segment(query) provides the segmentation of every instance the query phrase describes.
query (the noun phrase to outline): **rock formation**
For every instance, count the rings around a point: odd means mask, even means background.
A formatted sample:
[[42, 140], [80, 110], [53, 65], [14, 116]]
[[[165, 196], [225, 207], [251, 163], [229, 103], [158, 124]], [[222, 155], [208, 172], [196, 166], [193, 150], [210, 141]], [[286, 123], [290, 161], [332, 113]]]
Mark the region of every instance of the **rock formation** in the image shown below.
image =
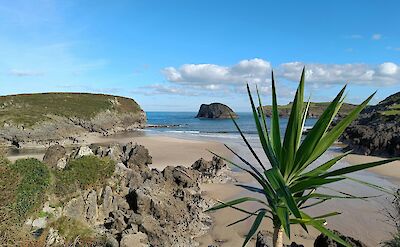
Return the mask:
[[146, 116], [144, 112], [136, 102], [132, 99], [110, 95], [77, 93], [46, 93], [44, 94], [30, 94], [3, 96], [0, 97], [0, 109], [2, 113], [0, 117], [0, 142], [19, 147], [27, 143], [48, 145], [58, 143], [72, 144], [78, 142], [80, 136], [92, 132], [99, 133], [103, 135], [107, 135], [122, 131], [131, 130], [145, 127], [146, 121]]
[[219, 103], [212, 103], [210, 104], [203, 104], [201, 105], [197, 115], [196, 118], [200, 118], [219, 119], [225, 119], [233, 117], [233, 118], [237, 118], [238, 116], [231, 108], [226, 105]]
[[[107, 146], [95, 145], [79, 148], [68, 155], [61, 156], [62, 146], [51, 146], [46, 153], [46, 161], [53, 165], [62, 159], [70, 160], [78, 158], [82, 155], [95, 155], [99, 157], [107, 157], [116, 161], [114, 174], [103, 186], [80, 191], [72, 198], [65, 202], [64, 206], [53, 208], [46, 203], [46, 210], [52, 214], [51, 218], [31, 219], [32, 222], [40, 223], [43, 228], [50, 221], [65, 217], [80, 221], [88, 225], [101, 236], [105, 236], [106, 246], [199, 246], [194, 238], [205, 233], [212, 223], [211, 218], [203, 212], [215, 203], [202, 197], [199, 187], [199, 183], [213, 180], [220, 181], [228, 181], [227, 176], [229, 169], [220, 158], [214, 157], [212, 161], [198, 160], [189, 168], [180, 166], [176, 167], [169, 166], [162, 171], [148, 168], [153, 160], [145, 147], [132, 143], [123, 145], [117, 144], [111, 144]], [[47, 236], [47, 246], [54, 246], [65, 241], [56, 229], [52, 227]], [[41, 227], [34, 227], [29, 223], [33, 229]]]
[[360, 115], [358, 119], [355, 121], [345, 130], [340, 139], [344, 143], [349, 146], [345, 149], [350, 149], [357, 153], [368, 155], [397, 156], [400, 156], [400, 92], [390, 96], [376, 105], [367, 107]]

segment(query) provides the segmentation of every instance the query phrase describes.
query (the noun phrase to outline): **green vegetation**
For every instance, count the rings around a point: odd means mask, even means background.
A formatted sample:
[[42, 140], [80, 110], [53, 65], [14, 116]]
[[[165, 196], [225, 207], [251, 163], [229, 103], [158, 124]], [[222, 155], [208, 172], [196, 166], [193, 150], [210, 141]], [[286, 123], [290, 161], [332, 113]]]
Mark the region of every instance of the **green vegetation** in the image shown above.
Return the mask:
[[[388, 163], [394, 160], [400, 160], [400, 157], [376, 162], [356, 165], [337, 169], [332, 171], [331, 168], [348, 153], [337, 156], [325, 163], [316, 167], [311, 166], [337, 139], [349, 124], [354, 120], [370, 101], [374, 94], [367, 98], [362, 104], [357, 106], [344, 118], [334, 126], [329, 127], [343, 104], [343, 97], [346, 86], [342, 89], [336, 97], [327, 107], [306, 137], [302, 141], [302, 131], [308, 112], [310, 104], [304, 102], [304, 69], [299, 84], [291, 109], [286, 130], [282, 142], [280, 134], [279, 118], [274, 78], [272, 74], [272, 114], [270, 132], [269, 132], [264, 113], [259, 117], [248, 85], [247, 87], [254, 118], [262, 148], [270, 163], [272, 168], [267, 168], [248, 142], [234, 119], [232, 119], [247, 146], [260, 166], [260, 170], [228, 147], [248, 168], [243, 167], [225, 158], [219, 156], [229, 163], [249, 173], [258, 183], [260, 187], [241, 185], [245, 189], [262, 194], [264, 199], [253, 197], [245, 197], [226, 202], [222, 202], [208, 211], [216, 210], [229, 207], [247, 214], [245, 218], [238, 220], [229, 225], [237, 224], [255, 215], [254, 222], [245, 239], [243, 246], [251, 239], [264, 219], [271, 219], [274, 227], [273, 240], [273, 247], [283, 247], [283, 232], [291, 239], [291, 225], [298, 224], [308, 232], [308, 227], [312, 227], [345, 246], [351, 246], [325, 227], [326, 218], [340, 214], [339, 212], [330, 212], [317, 216], [310, 216], [303, 210], [332, 199], [365, 199], [342, 192], [328, 194], [322, 193], [317, 190], [332, 183], [347, 179], [385, 191], [385, 189], [362, 181], [347, 177], [347, 174]], [[250, 201], [258, 203], [260, 208], [252, 212], [239, 207], [238, 205]], [[259, 105], [261, 109], [262, 104], [257, 90]]]
[[60, 171], [55, 171], [55, 178], [54, 193], [59, 196], [64, 196], [73, 193], [79, 189], [86, 189], [90, 187], [95, 187], [101, 185], [104, 180], [111, 177], [114, 171], [115, 167], [114, 161], [107, 158], [99, 158], [95, 156], [84, 156], [80, 158], [69, 162], [64, 170]]
[[91, 242], [95, 241], [93, 229], [92, 231], [89, 226], [86, 225], [80, 221], [63, 216], [55, 221], [51, 225], [53, 228], [58, 230], [60, 235], [64, 237], [67, 245], [69, 246], [70, 243], [73, 243], [78, 237], [81, 244], [81, 245], [78, 246], [86, 246], [85, 244], [91, 243]]
[[133, 100], [128, 98], [99, 94], [77, 93], [46, 93], [42, 94], [27, 94], [4, 96], [0, 96], [0, 124], [6, 123], [12, 123], [21, 124], [28, 128], [40, 122], [51, 119], [52, 116], [69, 117], [75, 117], [86, 120], [91, 118], [103, 111], [110, 110], [125, 113], [123, 112], [137, 113], [141, 111], [140, 106]]
[[[319, 117], [326, 110], [330, 103], [331, 102], [310, 102], [308, 110], [308, 114], [307, 117]], [[337, 115], [343, 117], [348, 115], [356, 106], [356, 105], [351, 104], [347, 103], [343, 103]], [[278, 108], [278, 115], [281, 116], [289, 116], [293, 103], [290, 103], [286, 105], [279, 105]], [[269, 117], [273, 116], [272, 115], [272, 106], [266, 105], [268, 106], [263, 106], [263, 110], [265, 115]], [[260, 107], [257, 108], [260, 109]]]
[[22, 244], [28, 244], [34, 247], [34, 242], [30, 239], [29, 234], [21, 229], [22, 223], [26, 220], [27, 216], [36, 212], [42, 207], [45, 198], [46, 190], [50, 182], [50, 173], [46, 165], [35, 159], [31, 159], [17, 160], [14, 164], [10, 164], [6, 159], [1, 158], [0, 167], [0, 189], [3, 193], [0, 193], [0, 246], [18, 246]]
[[[112, 160], [105, 158], [99, 158], [95, 156], [85, 156], [69, 162], [65, 170], [61, 171], [55, 171], [51, 170], [43, 163], [35, 159], [22, 159], [12, 163], [0, 156], [0, 201], [0, 246], [43, 246], [42, 239], [33, 239], [28, 232], [22, 229], [23, 224], [29, 216], [34, 215], [37, 217], [52, 216], [47, 213], [40, 211], [48, 195], [53, 193], [61, 198], [65, 198], [70, 194], [79, 189], [87, 189], [91, 187], [101, 186], [105, 179], [109, 178], [113, 174], [115, 166]], [[79, 236], [79, 243], [93, 243], [92, 232], [84, 225], [73, 220], [65, 218], [60, 218], [54, 224], [63, 236], [67, 237], [68, 241]]]
[[18, 173], [21, 178], [18, 187], [16, 191], [16, 197], [12, 207], [20, 218], [23, 220], [30, 214], [36, 212], [42, 205], [44, 203], [46, 191], [50, 183], [50, 172], [47, 166], [41, 162], [36, 159], [26, 159], [18, 160], [13, 164], [10, 165], [10, 168], [14, 171]]
[[400, 115], [400, 104], [395, 105], [389, 106], [387, 110], [379, 112], [383, 115], [387, 116]]

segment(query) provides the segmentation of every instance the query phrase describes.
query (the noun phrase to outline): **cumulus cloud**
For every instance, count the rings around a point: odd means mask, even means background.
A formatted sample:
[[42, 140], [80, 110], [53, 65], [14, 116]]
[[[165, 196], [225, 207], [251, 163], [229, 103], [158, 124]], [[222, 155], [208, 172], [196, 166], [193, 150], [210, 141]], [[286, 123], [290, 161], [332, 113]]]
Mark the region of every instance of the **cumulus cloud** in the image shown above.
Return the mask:
[[180, 84], [188, 84], [201, 86], [206, 88], [208, 87], [212, 87], [219, 84], [242, 84], [245, 82], [262, 83], [267, 77], [271, 69], [271, 64], [267, 61], [257, 58], [247, 60], [243, 60], [232, 66], [224, 66], [213, 64], [184, 64], [178, 68], [172, 67], [167, 67], [162, 71], [168, 81]]
[[[194, 96], [215, 93], [246, 93], [245, 83], [249, 83], [253, 89], [257, 84], [261, 93], [265, 94], [269, 94], [271, 90], [270, 74], [272, 67], [269, 61], [258, 58], [243, 60], [235, 64], [230, 66], [214, 64], [185, 64], [179, 67], [168, 67], [162, 70], [167, 82], [160, 84], [155, 84], [139, 89], [143, 94], [166, 94], [187, 95]], [[389, 86], [400, 84], [400, 68], [398, 64], [391, 62], [386, 62], [376, 65], [372, 65], [360, 63], [344, 64], [327, 64], [317, 63], [287, 62], [276, 66], [274, 70], [276, 79], [281, 80], [277, 85], [281, 97], [292, 98], [294, 91], [294, 84], [288, 84], [286, 81], [297, 82], [304, 66], [306, 69], [306, 80], [311, 89], [315, 90], [322, 87], [327, 87], [335, 85], [342, 85], [346, 83], [357, 85]]]
[[320, 83], [327, 84], [342, 84], [346, 83], [362, 85], [374, 84], [375, 85], [392, 85], [400, 82], [400, 75], [398, 65], [391, 62], [386, 62], [376, 66], [364, 64], [307, 64], [299, 62], [282, 63], [278, 68], [278, 76], [294, 81], [298, 80], [299, 76], [303, 67], [306, 66], [306, 80], [311, 83], [320, 84]]
[[43, 76], [44, 74], [43, 72], [30, 70], [23, 70], [13, 69], [9, 71], [8, 74], [12, 76], [22, 77], [37, 76]]
[[371, 38], [374, 40], [380, 40], [382, 37], [382, 35], [377, 33], [375, 34], [373, 34]]

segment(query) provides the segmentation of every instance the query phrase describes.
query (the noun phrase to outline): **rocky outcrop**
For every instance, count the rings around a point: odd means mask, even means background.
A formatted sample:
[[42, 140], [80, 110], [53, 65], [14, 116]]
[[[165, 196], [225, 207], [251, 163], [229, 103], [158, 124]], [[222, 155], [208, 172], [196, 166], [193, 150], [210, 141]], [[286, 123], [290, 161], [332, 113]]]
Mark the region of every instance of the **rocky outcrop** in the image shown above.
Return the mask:
[[29, 144], [34, 144], [49, 145], [58, 143], [63, 144], [73, 144], [79, 142], [79, 137], [87, 133], [98, 133], [104, 135], [109, 135], [117, 132], [144, 128], [146, 124], [146, 114], [134, 100], [127, 98], [109, 95], [76, 93], [49, 93], [45, 94], [32, 94], [0, 96], [0, 109], [3, 114], [0, 118], [0, 140], [7, 144], [19, 147]]
[[212, 103], [210, 104], [203, 104], [201, 105], [197, 115], [196, 118], [200, 118], [219, 119], [225, 119], [233, 117], [233, 118], [237, 118], [238, 116], [231, 108], [226, 105], [219, 103]]
[[[161, 171], [149, 168], [152, 159], [146, 147], [133, 143], [123, 145], [117, 144], [111, 144], [107, 146], [92, 145], [83, 149], [90, 149], [90, 153], [102, 157], [107, 157], [116, 161], [114, 176], [102, 187], [79, 191], [77, 195], [65, 202], [63, 207], [59, 209], [54, 208], [50, 210], [62, 212], [55, 218], [50, 218], [53, 220], [62, 216], [81, 221], [88, 225], [100, 235], [105, 236], [105, 240], [109, 246], [199, 246], [194, 238], [206, 233], [212, 223], [211, 218], [203, 212], [216, 202], [202, 198], [199, 183], [212, 180], [216, 177], [225, 177], [229, 170], [222, 160], [216, 157], [211, 161], [199, 160], [194, 163], [191, 168], [181, 166], [175, 167], [170, 166]], [[56, 229], [52, 229], [50, 234], [47, 238], [49, 243], [63, 243]], [[63, 158], [70, 159], [79, 158], [79, 148], [70, 155]]]
[[235, 182], [235, 180], [232, 176], [230, 169], [222, 159], [218, 157], [214, 156], [211, 161], [207, 161], [202, 158], [201, 158], [194, 163], [191, 167], [193, 170], [198, 171], [200, 175], [199, 177], [202, 183], [218, 183]]
[[400, 156], [400, 92], [387, 98], [375, 106], [369, 106], [360, 114], [359, 118], [355, 121], [345, 130], [340, 139], [344, 143], [348, 145], [346, 149], [351, 150], [357, 153], [368, 155], [374, 155], [396, 157]]
[[49, 167], [53, 168], [57, 168], [57, 164], [61, 161], [60, 160], [64, 158], [66, 154], [66, 149], [62, 146], [58, 144], [50, 146], [48, 149], [47, 149], [43, 158], [43, 162], [47, 164]]

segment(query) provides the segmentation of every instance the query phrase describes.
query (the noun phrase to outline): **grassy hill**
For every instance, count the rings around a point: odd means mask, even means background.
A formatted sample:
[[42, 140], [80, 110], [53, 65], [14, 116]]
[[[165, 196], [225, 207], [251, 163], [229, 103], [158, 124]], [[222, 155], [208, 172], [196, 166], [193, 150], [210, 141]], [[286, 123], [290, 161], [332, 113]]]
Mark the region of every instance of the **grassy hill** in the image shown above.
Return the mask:
[[[310, 102], [310, 105], [308, 115], [310, 117], [319, 117], [327, 107], [328, 106], [330, 102]], [[291, 111], [292, 103], [290, 103], [286, 105], [282, 105], [278, 106], [278, 112], [280, 116], [285, 117], [289, 116]], [[344, 103], [341, 108], [338, 114], [339, 117], [342, 117], [348, 114], [351, 110], [355, 108], [355, 105], [347, 103]], [[268, 105], [267, 106], [263, 106], [263, 110], [266, 116], [271, 116], [272, 114], [272, 106]]]
[[120, 113], [139, 113], [142, 109], [133, 99], [109, 95], [100, 94], [78, 93], [42, 93], [38, 94], [24, 94], [4, 96], [0, 96], [0, 126], [4, 125], [4, 123], [8, 123], [22, 125], [29, 128], [37, 123], [50, 119], [53, 115], [67, 118], [74, 117], [85, 120], [88, 120], [100, 113], [108, 110]]

